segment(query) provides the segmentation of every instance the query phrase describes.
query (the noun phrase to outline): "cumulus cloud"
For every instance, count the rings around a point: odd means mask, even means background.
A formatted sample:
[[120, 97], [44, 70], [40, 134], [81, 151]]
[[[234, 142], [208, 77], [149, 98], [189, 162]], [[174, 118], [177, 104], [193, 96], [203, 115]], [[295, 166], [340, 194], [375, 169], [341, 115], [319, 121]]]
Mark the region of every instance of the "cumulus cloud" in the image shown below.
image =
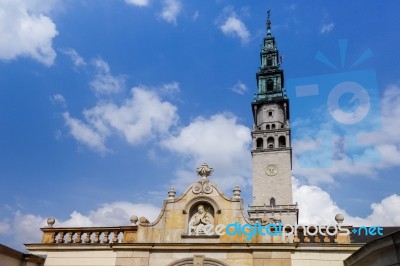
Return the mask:
[[234, 92], [238, 94], [239, 94], [243, 95], [248, 89], [246, 85], [240, 81], [239, 81], [230, 89]]
[[245, 24], [238, 18], [235, 12], [231, 11], [229, 16], [223, 20], [222, 25], [221, 23], [220, 28], [223, 33], [228, 36], [239, 37], [242, 43], [246, 43], [248, 42], [250, 37], [250, 33], [247, 28]]
[[320, 33], [322, 34], [331, 32], [334, 29], [335, 25], [332, 21], [331, 23], [327, 23], [322, 25], [320, 29]]
[[126, 3], [130, 5], [138, 6], [143, 7], [148, 5], [150, 1], [148, 0], [125, 0]]
[[371, 213], [365, 218], [352, 216], [334, 202], [329, 194], [318, 186], [306, 185], [302, 185], [295, 179], [293, 179], [293, 191], [294, 201], [298, 202], [298, 205], [300, 210], [299, 223], [306, 224], [331, 224], [335, 223], [334, 216], [339, 213], [345, 215], [345, 224], [356, 226], [366, 225], [367, 226], [375, 225], [388, 226], [396, 226], [400, 224], [400, 208], [393, 208], [393, 206], [400, 206], [400, 196], [396, 194], [391, 195], [381, 200], [380, 202], [371, 204]]
[[100, 103], [91, 109], [84, 111], [85, 116], [98, 130], [101, 124], [101, 128], [106, 127], [117, 131], [121, 133], [125, 136], [127, 142], [131, 144], [137, 144], [145, 139], [149, 139], [158, 134], [167, 134], [171, 126], [175, 124], [178, 118], [176, 112], [176, 107], [170, 103], [165, 101], [163, 102], [155, 92], [149, 91], [142, 87], [136, 87], [131, 90], [132, 97], [126, 100], [124, 104], [120, 106], [110, 103]]
[[182, 7], [180, 0], [164, 0], [164, 6], [161, 13], [161, 18], [170, 23], [172, 23], [176, 25], [176, 19], [180, 12]]
[[52, 46], [53, 39], [58, 33], [54, 23], [48, 15], [49, 12], [53, 6], [49, 1], [33, 1], [11, 0], [0, 1], [0, 59], [6, 61], [22, 57], [30, 57], [48, 66], [52, 65], [56, 57], [56, 53]]
[[130, 224], [130, 216], [135, 215], [139, 217], [143, 216], [147, 218], [151, 221], [154, 221], [160, 213], [160, 208], [150, 204], [133, 204], [129, 202], [114, 202], [112, 203], [106, 203], [101, 205], [98, 209], [91, 211], [87, 215], [82, 214], [77, 211], [73, 211], [70, 215], [70, 219], [63, 221], [57, 221], [58, 226], [66, 227], [89, 226], [113, 226], [126, 225]]
[[104, 60], [100, 59], [95, 59], [92, 63], [95, 68], [96, 73], [94, 78], [90, 84], [95, 93], [99, 95], [118, 93], [124, 88], [125, 84], [125, 78], [122, 76], [112, 76], [109, 65]]
[[103, 153], [107, 150], [104, 143], [107, 137], [113, 134], [122, 134], [128, 143], [135, 144], [160, 136], [168, 134], [171, 127], [176, 124], [178, 117], [176, 112], [178, 108], [166, 101], [162, 101], [160, 97], [154, 92], [144, 87], [134, 87], [131, 91], [131, 97], [126, 99], [124, 103], [120, 105], [110, 102], [100, 102], [95, 106], [89, 109], [84, 110], [83, 114], [86, 122], [70, 117], [68, 113], [64, 113], [64, 119], [70, 130], [72, 136], [80, 142], [97, 151]]
[[61, 49], [61, 52], [69, 56], [71, 59], [75, 67], [83, 67], [87, 65], [86, 61], [79, 55], [77, 51], [71, 48], [67, 48], [65, 49]]
[[248, 148], [251, 142], [250, 131], [248, 128], [238, 123], [236, 117], [230, 114], [216, 114], [209, 118], [199, 117], [190, 123], [188, 126], [181, 128], [177, 134], [162, 141], [161, 145], [184, 158], [184, 166], [176, 171], [176, 179], [171, 182], [180, 189], [185, 188], [188, 183], [193, 182], [193, 171], [187, 169], [193, 169], [204, 162], [217, 169], [211, 180], [219, 184], [222, 189], [230, 189], [237, 184], [244, 186], [249, 185], [250, 161], [250, 156]]
[[[344, 176], [357, 176], [362, 175], [368, 177], [377, 177], [380, 170], [400, 166], [400, 135], [396, 133], [400, 127], [400, 120], [394, 119], [400, 115], [400, 88], [396, 85], [391, 85], [384, 92], [381, 101], [381, 108], [379, 117], [379, 123], [383, 126], [379, 129], [372, 131], [366, 127], [364, 132], [360, 126], [356, 129], [362, 132], [349, 131], [343, 136], [339, 135], [340, 129], [335, 128], [335, 123], [327, 121], [332, 121], [332, 118], [326, 119], [323, 117], [313, 117], [308, 120], [296, 121], [292, 124], [298, 135], [293, 141], [294, 161], [294, 175], [300, 177], [306, 178], [310, 183], [315, 184], [321, 182], [333, 182], [335, 177]], [[350, 144], [355, 147], [354, 152], [349, 148]], [[377, 123], [376, 118], [369, 122], [373, 124]], [[310, 165], [312, 167], [305, 167], [300, 165]], [[319, 127], [315, 127], [318, 123]], [[326, 121], [322, 122], [321, 119]]]

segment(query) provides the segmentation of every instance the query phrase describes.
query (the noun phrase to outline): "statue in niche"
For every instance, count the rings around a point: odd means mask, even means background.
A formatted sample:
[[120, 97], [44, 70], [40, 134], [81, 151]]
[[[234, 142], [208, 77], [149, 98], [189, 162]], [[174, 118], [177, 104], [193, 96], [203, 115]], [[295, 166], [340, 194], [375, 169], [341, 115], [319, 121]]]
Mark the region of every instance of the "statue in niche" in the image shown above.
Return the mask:
[[194, 212], [191, 217], [189, 223], [189, 233], [192, 235], [205, 234], [204, 229], [204, 227], [208, 224], [214, 225], [213, 208], [209, 206], [203, 204], [199, 204], [197, 207], [197, 212], [195, 212], [195, 207], [192, 212]]

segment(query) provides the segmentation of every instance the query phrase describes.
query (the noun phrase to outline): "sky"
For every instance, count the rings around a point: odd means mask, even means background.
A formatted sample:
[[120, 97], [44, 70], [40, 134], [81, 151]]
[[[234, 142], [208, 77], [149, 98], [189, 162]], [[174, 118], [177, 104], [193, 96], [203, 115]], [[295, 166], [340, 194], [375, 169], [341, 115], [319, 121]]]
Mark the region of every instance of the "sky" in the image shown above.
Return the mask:
[[182, 0], [47, 1], [0, 0], [0, 243], [23, 250], [23, 243], [40, 242], [40, 227], [46, 225], [47, 217], [55, 217], [57, 226], [96, 226], [127, 225], [132, 214], [155, 220], [171, 185], [180, 195], [189, 184], [198, 180], [195, 169], [205, 161], [215, 169], [211, 179], [230, 197], [235, 184], [240, 186], [245, 206], [251, 203], [252, 195], [251, 171], [251, 103], [257, 90], [255, 75], [260, 65], [260, 46], [266, 33], [267, 10], [271, 9], [272, 33], [276, 38], [285, 75], [285, 88], [290, 101], [290, 122], [292, 130], [293, 164], [293, 195], [300, 208], [300, 223], [332, 224], [337, 213], [345, 214], [345, 224], [391, 226], [400, 225], [400, 119], [399, 37], [398, 32], [400, 3], [396, 1], [313, 1], [300, 0], [296, 1]]

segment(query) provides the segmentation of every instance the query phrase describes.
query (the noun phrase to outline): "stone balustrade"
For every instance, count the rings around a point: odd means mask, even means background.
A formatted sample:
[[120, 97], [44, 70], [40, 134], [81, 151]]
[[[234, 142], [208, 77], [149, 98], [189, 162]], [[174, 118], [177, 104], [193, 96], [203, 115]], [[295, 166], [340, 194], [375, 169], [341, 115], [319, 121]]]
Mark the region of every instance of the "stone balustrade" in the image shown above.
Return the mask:
[[293, 243], [329, 243], [350, 244], [350, 235], [345, 235], [334, 230], [334, 228], [330, 228], [328, 229], [323, 227], [319, 229], [313, 227], [306, 229], [302, 227], [297, 227], [297, 234], [293, 238]]
[[[129, 243], [137, 243], [137, 226], [122, 226], [120, 227], [87, 227], [65, 228], [56, 228], [50, 227], [40, 228], [43, 232], [42, 244], [74, 244], [89, 245], [106, 244]], [[273, 243], [327, 243], [350, 244], [350, 235], [343, 235], [335, 231], [334, 228], [305, 228], [300, 226], [296, 228], [297, 232], [292, 234], [290, 228], [286, 228], [286, 237], [283, 238], [281, 235], [274, 236], [266, 241]]]
[[43, 233], [42, 242], [44, 244], [84, 244], [88, 245], [117, 243], [132, 243], [136, 242], [136, 238], [137, 226], [121, 226], [119, 227], [79, 227], [57, 228], [49, 227], [41, 228]]
[[266, 205], [248, 205], [250, 210], [253, 212], [262, 214], [263, 213], [266, 211], [272, 210], [273, 211], [279, 211], [297, 209], [299, 205], [295, 204], [291, 204], [289, 205], [278, 205], [274, 206]]

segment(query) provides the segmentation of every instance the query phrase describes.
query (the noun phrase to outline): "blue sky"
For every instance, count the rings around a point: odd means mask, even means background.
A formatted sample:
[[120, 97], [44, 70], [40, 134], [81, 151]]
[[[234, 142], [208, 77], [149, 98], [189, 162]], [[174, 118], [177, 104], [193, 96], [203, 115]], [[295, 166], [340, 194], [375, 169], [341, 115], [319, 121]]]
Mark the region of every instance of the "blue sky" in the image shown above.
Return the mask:
[[[100, 1], [22, 1], [0, 0], [0, 242], [19, 248], [23, 242], [39, 241], [40, 228], [49, 216], [55, 216], [58, 226], [120, 225], [129, 223], [129, 216], [133, 214], [155, 218], [171, 184], [180, 193], [197, 178], [194, 169], [205, 161], [216, 170], [210, 180], [217, 183], [229, 196], [234, 185], [240, 184], [246, 205], [251, 203], [250, 129], [252, 125], [250, 104], [256, 91], [255, 74], [259, 66], [260, 45], [265, 34], [266, 10], [272, 9], [272, 30], [284, 59], [282, 65], [285, 72], [286, 87], [290, 100], [294, 166], [294, 197], [300, 207], [300, 221], [329, 224], [337, 212], [344, 213], [349, 224], [400, 225], [400, 183], [397, 178], [400, 167], [400, 85], [398, 64], [400, 40], [397, 33], [400, 19], [396, 12], [400, 7], [397, 1], [382, 3], [378, 1], [223, 1], [140, 0]], [[334, 98], [343, 82], [352, 82], [358, 95], [344, 94], [335, 102]], [[297, 91], [298, 86], [319, 85], [319, 93], [307, 97]], [[345, 118], [359, 110], [361, 119]]]

